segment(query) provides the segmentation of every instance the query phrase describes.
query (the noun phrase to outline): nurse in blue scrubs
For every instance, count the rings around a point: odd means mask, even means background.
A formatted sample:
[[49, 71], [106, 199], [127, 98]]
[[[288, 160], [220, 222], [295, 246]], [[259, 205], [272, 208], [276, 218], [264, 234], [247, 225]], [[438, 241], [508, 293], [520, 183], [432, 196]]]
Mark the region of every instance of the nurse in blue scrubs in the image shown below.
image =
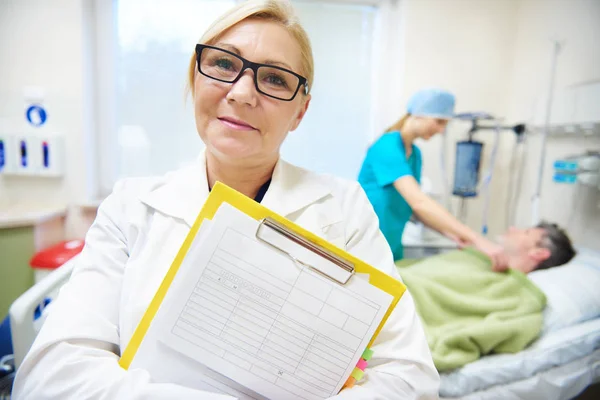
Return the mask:
[[437, 134], [444, 132], [448, 122], [454, 116], [455, 96], [447, 91], [436, 89], [426, 89], [415, 93], [409, 101], [406, 114], [386, 131], [369, 149], [360, 171], [358, 179], [379, 217], [380, 227], [392, 250], [395, 260], [403, 259], [402, 235], [406, 224], [414, 211], [419, 220], [429, 227], [454, 240], [460, 246], [474, 246], [489, 256], [497, 269], [506, 267], [506, 259], [500, 246], [486, 239], [459, 221], [442, 206], [421, 191], [420, 184], [422, 164], [421, 152], [414, 142], [418, 138], [428, 140]]

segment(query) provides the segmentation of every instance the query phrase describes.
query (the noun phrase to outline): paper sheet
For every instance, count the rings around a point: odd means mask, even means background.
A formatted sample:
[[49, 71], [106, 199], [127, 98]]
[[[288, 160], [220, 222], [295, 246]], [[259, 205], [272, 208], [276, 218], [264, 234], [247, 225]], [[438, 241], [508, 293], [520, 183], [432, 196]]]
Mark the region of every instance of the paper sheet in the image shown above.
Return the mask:
[[[222, 204], [208, 228], [204, 227], [189, 251], [152, 325], [158, 341], [182, 355], [179, 362], [186, 365], [185, 376], [203, 376], [204, 388], [240, 396], [242, 390], [250, 398], [322, 400], [337, 394], [354, 367], [391, 303], [392, 296], [371, 285], [362, 277], [354, 277], [344, 287], [294, 262], [290, 258], [256, 239], [258, 222], [228, 204]], [[196, 365], [197, 374], [189, 373], [190, 365]], [[169, 363], [178, 364], [177, 358], [169, 357]], [[178, 365], [168, 366], [177, 369]]]

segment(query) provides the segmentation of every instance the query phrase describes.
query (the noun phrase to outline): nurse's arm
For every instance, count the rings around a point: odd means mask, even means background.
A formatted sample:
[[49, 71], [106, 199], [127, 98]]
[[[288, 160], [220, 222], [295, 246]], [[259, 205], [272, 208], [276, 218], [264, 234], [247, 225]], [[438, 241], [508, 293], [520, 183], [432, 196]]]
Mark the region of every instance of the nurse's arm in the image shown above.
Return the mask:
[[462, 223], [451, 214], [442, 206], [424, 193], [422, 191], [417, 181], [411, 176], [403, 176], [395, 181], [393, 185], [409, 205], [418, 218], [427, 226], [454, 240], [461, 246], [470, 245], [474, 246], [489, 256], [494, 266], [499, 269], [504, 269], [507, 265], [507, 261], [505, 256], [501, 247], [479, 235], [467, 226]]
[[422, 191], [417, 181], [411, 176], [403, 176], [395, 181], [393, 185], [409, 205], [420, 221], [429, 227], [448, 237], [455, 239], [460, 244], [462, 243], [471, 245], [476, 243], [479, 239], [479, 235], [467, 226], [462, 223], [451, 214], [442, 206]]
[[120, 343], [119, 326], [121, 297], [129, 294], [121, 292], [125, 266], [129, 256], [128, 240], [137, 235], [137, 228], [129, 224], [125, 208], [127, 198], [135, 198], [133, 194], [125, 195], [119, 184], [114, 191], [100, 207], [97, 218], [88, 233], [84, 250], [79, 256], [70, 280], [63, 288], [57, 300], [50, 305], [49, 315], [33, 345], [16, 374], [12, 395], [14, 399], [196, 399], [224, 400], [232, 397], [199, 391], [177, 385], [153, 383], [148, 373], [142, 369], [124, 371], [118, 364]]

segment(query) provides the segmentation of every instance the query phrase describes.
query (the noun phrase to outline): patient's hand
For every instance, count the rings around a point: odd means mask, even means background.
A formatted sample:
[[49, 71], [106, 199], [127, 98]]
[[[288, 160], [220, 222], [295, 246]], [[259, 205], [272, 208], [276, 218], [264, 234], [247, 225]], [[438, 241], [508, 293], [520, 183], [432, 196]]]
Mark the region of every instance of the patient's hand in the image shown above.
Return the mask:
[[484, 238], [481, 238], [474, 244], [476, 248], [487, 255], [491, 259], [492, 263], [492, 269], [496, 272], [500, 272], [504, 271], [508, 269], [508, 260], [503, 248], [499, 245], [488, 240]]

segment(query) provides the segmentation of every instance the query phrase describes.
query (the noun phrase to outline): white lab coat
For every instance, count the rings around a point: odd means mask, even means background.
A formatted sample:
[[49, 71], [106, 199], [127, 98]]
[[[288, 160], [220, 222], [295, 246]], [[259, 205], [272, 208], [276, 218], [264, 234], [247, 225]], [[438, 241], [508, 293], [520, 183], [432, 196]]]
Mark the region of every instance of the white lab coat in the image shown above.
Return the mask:
[[[86, 244], [69, 282], [64, 286], [32, 348], [17, 373], [12, 394], [18, 399], [233, 399], [229, 396], [200, 391], [172, 384], [154, 383], [147, 372], [141, 369], [125, 371], [118, 364], [119, 355], [125, 349], [137, 325], [196, 217], [208, 194], [205, 159], [203, 153], [193, 165], [158, 178], [137, 178], [120, 181], [112, 193], [100, 206], [97, 217], [86, 238]], [[370, 264], [399, 279], [392, 260], [392, 254], [378, 227], [378, 220], [363, 191], [357, 183], [306, 171], [280, 160], [274, 171], [271, 184], [262, 204], [352, 253]], [[412, 297], [406, 292], [374, 344], [374, 355], [361, 385], [342, 392], [336, 399], [437, 399], [439, 380]]]

